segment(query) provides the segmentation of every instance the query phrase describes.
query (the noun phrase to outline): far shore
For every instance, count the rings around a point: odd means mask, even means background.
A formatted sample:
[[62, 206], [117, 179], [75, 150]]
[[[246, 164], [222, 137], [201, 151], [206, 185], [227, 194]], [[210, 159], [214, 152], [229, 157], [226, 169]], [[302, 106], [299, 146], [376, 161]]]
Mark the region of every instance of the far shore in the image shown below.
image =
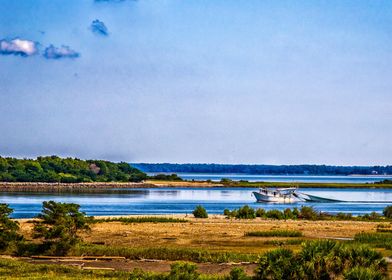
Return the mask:
[[249, 188], [272, 187], [284, 188], [287, 187], [312, 188], [360, 188], [383, 189], [392, 189], [392, 184], [370, 183], [320, 183], [298, 182], [260, 182], [232, 181], [223, 183], [212, 181], [175, 181], [153, 180], [148, 180], [139, 183], [127, 182], [102, 182], [80, 183], [56, 183], [34, 182], [0, 182], [0, 192], [49, 192], [53, 193], [60, 192], [64, 193], [73, 192], [97, 192], [102, 193], [123, 192], [127, 192], [127, 189], [150, 188]]

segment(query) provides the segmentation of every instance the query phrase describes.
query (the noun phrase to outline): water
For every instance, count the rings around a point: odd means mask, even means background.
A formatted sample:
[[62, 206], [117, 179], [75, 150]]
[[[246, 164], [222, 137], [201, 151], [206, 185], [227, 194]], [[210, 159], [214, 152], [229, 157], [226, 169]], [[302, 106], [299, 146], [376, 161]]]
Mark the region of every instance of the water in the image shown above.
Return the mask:
[[[378, 176], [361, 175], [351, 176], [322, 176], [300, 175], [259, 175], [237, 174], [215, 174], [193, 173], [177, 173], [177, 175], [183, 179], [188, 180], [206, 180], [219, 181], [223, 178], [226, 178], [237, 181], [240, 180], [246, 180], [250, 182], [260, 181], [269, 182], [308, 182], [341, 183], [372, 183], [384, 180], [392, 180], [392, 175]], [[159, 173], [147, 173], [150, 175], [154, 175]], [[170, 173], [163, 173], [165, 174], [171, 174]]]
[[214, 188], [210, 189], [202, 188], [180, 188], [148, 189], [129, 189], [127, 193], [91, 194], [59, 194], [37, 193], [0, 193], [0, 203], [8, 203], [14, 210], [13, 218], [28, 218], [33, 217], [41, 211], [42, 201], [53, 200], [61, 202], [76, 203], [81, 205], [81, 209], [89, 215], [99, 216], [141, 214], [147, 215], [158, 214], [190, 214], [197, 205], [202, 204], [210, 214], [222, 214], [225, 208], [234, 209], [247, 204], [254, 208], [277, 209], [284, 209], [290, 207], [299, 207], [303, 205], [313, 206], [318, 210], [331, 213], [348, 212], [356, 215], [368, 213], [375, 211], [379, 213], [388, 205], [392, 205], [392, 189], [331, 189], [327, 188], [317, 189], [304, 189], [299, 191], [319, 196], [342, 200], [359, 201], [363, 202], [327, 203], [304, 203], [286, 204], [256, 203], [252, 193], [257, 189], [247, 188]]

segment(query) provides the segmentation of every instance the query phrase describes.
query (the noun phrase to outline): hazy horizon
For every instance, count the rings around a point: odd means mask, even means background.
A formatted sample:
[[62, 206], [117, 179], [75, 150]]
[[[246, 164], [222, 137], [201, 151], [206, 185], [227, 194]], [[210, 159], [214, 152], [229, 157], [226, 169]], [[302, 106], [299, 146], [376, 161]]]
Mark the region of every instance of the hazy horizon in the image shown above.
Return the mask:
[[294, 165], [299, 164], [320, 164], [344, 166], [391, 165], [392, 153], [392, 1], [247, 1], [219, 0], [215, 1], [145, 0], [88, 0], [84, 1], [0, 0], [0, 114], [0, 156], [33, 157], [44, 155], [133, 162], [148, 162]]

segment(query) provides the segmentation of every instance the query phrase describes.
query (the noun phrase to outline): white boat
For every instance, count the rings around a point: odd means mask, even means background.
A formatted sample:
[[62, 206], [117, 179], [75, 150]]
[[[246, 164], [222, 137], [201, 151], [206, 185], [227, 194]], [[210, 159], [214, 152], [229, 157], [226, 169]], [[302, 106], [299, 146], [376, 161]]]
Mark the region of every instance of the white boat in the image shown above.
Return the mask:
[[286, 203], [291, 203], [296, 201], [296, 197], [295, 193], [298, 189], [294, 187], [292, 188], [276, 188], [270, 189], [264, 188], [260, 188], [259, 192], [253, 192], [253, 194], [258, 202], [265, 202]]

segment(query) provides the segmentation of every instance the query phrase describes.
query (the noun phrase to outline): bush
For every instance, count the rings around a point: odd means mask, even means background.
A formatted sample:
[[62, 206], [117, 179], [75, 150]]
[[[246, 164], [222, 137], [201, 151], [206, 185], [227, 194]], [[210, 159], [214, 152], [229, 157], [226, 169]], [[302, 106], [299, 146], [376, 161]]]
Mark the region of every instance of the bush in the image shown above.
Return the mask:
[[264, 217], [266, 212], [263, 208], [258, 208], [255, 213], [256, 213], [256, 217]]
[[265, 215], [267, 218], [276, 219], [284, 219], [284, 214], [280, 211], [276, 209], [272, 209], [272, 210], [267, 211]]
[[39, 220], [34, 222], [33, 237], [36, 238], [44, 238], [43, 246], [48, 249], [48, 254], [61, 255], [65, 255], [79, 240], [78, 231], [83, 230], [90, 230], [88, 223], [92, 220], [84, 215], [86, 214], [79, 211], [80, 206], [76, 204], [60, 203], [52, 201], [45, 202], [43, 204], [43, 208], [42, 213], [37, 216]]
[[18, 233], [19, 229], [19, 225], [18, 222], [14, 221], [9, 217], [10, 215], [13, 211], [9, 206], [8, 204], [0, 204], [0, 251], [6, 250], [11, 247], [17, 245], [24, 238]]
[[316, 279], [322, 279], [327, 280], [347, 278], [344, 279], [382, 279], [387, 270], [387, 264], [380, 253], [364, 246], [349, 246], [333, 241], [325, 240], [323, 241], [315, 241], [303, 243], [300, 253], [294, 254], [292, 250], [284, 249], [279, 249], [265, 253], [260, 259], [256, 272], [255, 279], [290, 279], [295, 280], [303, 279], [307, 280]]
[[246, 205], [241, 208], [239, 208], [238, 213], [236, 217], [240, 219], [252, 219], [256, 218], [255, 210], [247, 205]]
[[199, 205], [194, 209], [194, 211], [192, 212], [195, 218], [208, 218], [208, 214], [206, 210], [203, 206]]
[[254, 278], [255, 280], [274, 279], [279, 279], [283, 280], [288, 279], [300, 279], [297, 277], [298, 271], [297, 264], [294, 252], [288, 249], [282, 248], [270, 251], [261, 256], [259, 260], [257, 269], [256, 269]]
[[385, 207], [383, 211], [383, 215], [387, 218], [392, 219], [392, 205], [388, 205], [390, 206]]
[[251, 280], [252, 278], [245, 273], [243, 268], [241, 267], [234, 267], [230, 272], [229, 276], [225, 277], [224, 280]]
[[171, 265], [171, 269], [169, 274], [167, 278], [167, 280], [195, 280], [199, 278], [199, 273], [197, 273], [197, 267], [195, 264], [184, 262], [176, 262]]
[[318, 217], [318, 212], [312, 207], [306, 206], [302, 206], [300, 210], [299, 217], [299, 218], [309, 220], [316, 220]]

